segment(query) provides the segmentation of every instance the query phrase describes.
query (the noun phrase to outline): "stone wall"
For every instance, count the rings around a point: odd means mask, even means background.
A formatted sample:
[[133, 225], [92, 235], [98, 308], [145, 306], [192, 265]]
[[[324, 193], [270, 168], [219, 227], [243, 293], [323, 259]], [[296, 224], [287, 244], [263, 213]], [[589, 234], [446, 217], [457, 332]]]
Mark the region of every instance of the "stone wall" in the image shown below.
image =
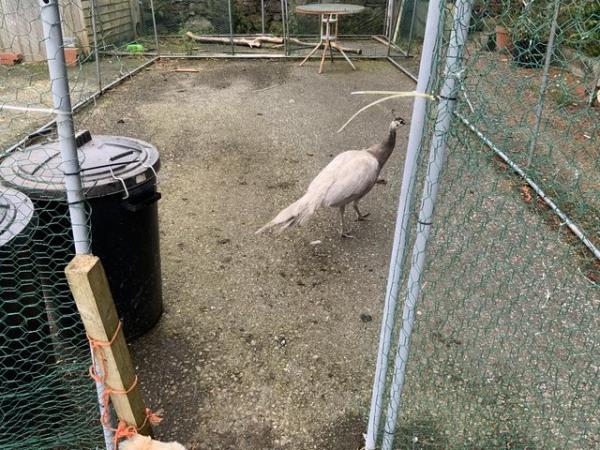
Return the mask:
[[[190, 31], [198, 33], [228, 33], [229, 29], [227, 0], [154, 0], [157, 23], [160, 33], [177, 33], [183, 31]], [[386, 0], [344, 0], [345, 2], [363, 5], [368, 9], [359, 16], [344, 18], [342, 32], [358, 34], [380, 34], [383, 27]], [[233, 0], [234, 31], [239, 34], [250, 33], [257, 33], [261, 31], [261, 0]], [[315, 0], [288, 0], [290, 15], [290, 32], [295, 33], [316, 33], [316, 22], [314, 18], [298, 17], [292, 13], [294, 8], [297, 4], [308, 3]], [[265, 8], [265, 19], [266, 31], [277, 34], [281, 34], [281, 0], [264, 0]]]

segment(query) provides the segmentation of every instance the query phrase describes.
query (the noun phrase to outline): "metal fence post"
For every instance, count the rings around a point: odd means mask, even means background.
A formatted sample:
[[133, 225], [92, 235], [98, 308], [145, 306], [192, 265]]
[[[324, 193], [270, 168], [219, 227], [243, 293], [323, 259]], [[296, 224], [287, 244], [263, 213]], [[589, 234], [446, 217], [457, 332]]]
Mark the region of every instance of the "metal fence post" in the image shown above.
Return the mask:
[[427, 246], [433, 219], [433, 213], [439, 186], [440, 176], [445, 162], [447, 139], [459, 89], [459, 78], [462, 71], [462, 57], [467, 37], [471, 13], [472, 0], [457, 0], [452, 31], [447, 53], [443, 85], [441, 90], [435, 125], [432, 135], [429, 158], [418, 221], [417, 232], [412, 254], [412, 259], [402, 317], [402, 321], [391, 389], [391, 396], [387, 412], [383, 437], [382, 450], [391, 450], [395, 436], [410, 347], [410, 340], [415, 319], [417, 301], [421, 293], [421, 285], [426, 256]]
[[102, 92], [103, 86], [101, 75], [100, 61], [99, 57], [98, 44], [97, 34], [96, 9], [96, 0], [90, 0], [90, 4], [91, 22], [93, 38], [94, 48], [94, 55], [98, 87], [99, 92]]
[[416, 0], [414, 0], [413, 3], [413, 8], [412, 12], [411, 17], [409, 32], [407, 47], [406, 56], [409, 57], [412, 43], [414, 29], [414, 25], [416, 17], [417, 8], [417, 4]]
[[389, 40], [391, 39], [390, 26], [391, 21], [393, 21], [393, 7], [392, 5], [394, 0], [387, 0], [386, 9], [386, 20], [385, 18], [384, 24], [383, 35]]
[[[375, 449], [382, 411], [382, 406], [386, 377], [388, 370], [388, 359], [392, 334], [395, 323], [395, 313], [400, 286], [400, 278], [405, 259], [410, 213], [412, 208], [414, 185], [425, 122], [427, 102], [426, 98], [416, 97], [414, 103], [409, 138], [397, 213], [393, 245], [389, 270], [376, 366], [365, 445], [367, 450]], [[437, 42], [441, 16], [442, 0], [431, 0], [428, 11], [425, 36], [416, 90], [417, 93], [426, 93], [430, 83], [431, 70]]]
[[[386, 25], [386, 35], [389, 34], [387, 38], [387, 43], [386, 56], [390, 57], [391, 53], [391, 49], [392, 43], [391, 34], [390, 30], [393, 28], [393, 14], [395, 7], [394, 0], [389, 0], [388, 5], [386, 12], [387, 16], [385, 21]], [[401, 3], [399, 14], [401, 13], [404, 2]], [[398, 17], [398, 20], [400, 20], [400, 15]]]
[[261, 25], [262, 33], [264, 36], [265, 32], [265, 9], [264, 0], [261, 0]]
[[545, 98], [545, 94], [548, 83], [549, 70], [551, 63], [552, 56], [554, 52], [554, 45], [556, 34], [558, 17], [560, 9], [560, 0], [555, 0], [555, 7], [546, 52], [541, 86], [540, 87], [539, 100], [537, 105], [535, 117], [536, 117], [532, 138], [529, 149], [527, 163], [527, 168], [531, 165], [535, 148], [537, 144], [541, 122]]
[[75, 139], [68, 79], [64, 55], [64, 48], [60, 17], [57, 0], [41, 0], [41, 17], [43, 28], [54, 107], [57, 112], [56, 120], [60, 149], [65, 175], [66, 189], [76, 253], [81, 254], [90, 253], [90, 241], [80, 175], [80, 169]]
[[282, 36], [284, 44], [284, 55], [287, 56], [289, 55], [289, 21], [287, 4], [287, 0], [281, 0], [280, 4], [281, 4], [282, 29]]
[[[41, 11], [40, 17], [42, 24], [54, 107], [56, 111], [56, 125], [64, 173], [68, 206], [76, 254], [85, 254], [90, 253], [90, 238], [83, 195], [80, 168], [75, 137], [69, 86], [64, 54], [64, 46], [58, 0], [39, 0]], [[113, 450], [113, 434], [111, 430], [103, 427], [106, 450]], [[103, 398], [103, 387], [100, 383], [96, 383], [101, 417], [104, 411], [103, 402], [99, 399]]]
[[229, 30], [231, 47], [231, 51], [232, 55], [235, 54], [234, 33], [233, 22], [232, 1], [233, 0], [228, 0], [228, 10]]
[[160, 55], [158, 33], [156, 22], [156, 18], [154, 4], [153, 0], [150, 0], [151, 16], [152, 14], [153, 32], [154, 36], [156, 51], [156, 56]]

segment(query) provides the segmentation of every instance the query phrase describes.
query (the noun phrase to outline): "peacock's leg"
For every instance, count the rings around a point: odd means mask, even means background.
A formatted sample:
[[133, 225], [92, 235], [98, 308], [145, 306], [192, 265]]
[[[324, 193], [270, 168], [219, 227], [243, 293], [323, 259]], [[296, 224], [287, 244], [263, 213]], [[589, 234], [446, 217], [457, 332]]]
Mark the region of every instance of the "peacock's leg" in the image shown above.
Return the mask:
[[344, 215], [345, 209], [345, 205], [340, 207], [341, 225], [341, 237], [344, 238], [353, 238], [355, 237], [351, 235], [346, 232], [346, 228]]
[[357, 216], [357, 220], [360, 221], [368, 220], [367, 218], [370, 214], [371, 213], [361, 214], [361, 213], [358, 207], [358, 201], [354, 201], [353, 203], [353, 207], [356, 212]]

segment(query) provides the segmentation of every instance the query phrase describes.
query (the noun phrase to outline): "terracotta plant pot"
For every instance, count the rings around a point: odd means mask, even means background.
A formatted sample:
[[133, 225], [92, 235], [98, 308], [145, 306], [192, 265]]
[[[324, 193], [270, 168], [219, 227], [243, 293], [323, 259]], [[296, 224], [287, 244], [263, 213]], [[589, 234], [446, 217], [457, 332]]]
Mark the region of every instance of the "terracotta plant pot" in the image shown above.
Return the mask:
[[511, 38], [508, 31], [505, 27], [499, 25], [495, 27], [496, 37], [496, 47], [498, 51], [509, 51], [512, 47], [512, 43]]
[[14, 65], [19, 63], [23, 61], [23, 55], [19, 53], [13, 52], [0, 52], [0, 64], [5, 65]]
[[64, 49], [65, 61], [66, 65], [69, 66], [75, 66], [77, 65], [78, 53], [78, 49], [75, 47], [65, 47]]

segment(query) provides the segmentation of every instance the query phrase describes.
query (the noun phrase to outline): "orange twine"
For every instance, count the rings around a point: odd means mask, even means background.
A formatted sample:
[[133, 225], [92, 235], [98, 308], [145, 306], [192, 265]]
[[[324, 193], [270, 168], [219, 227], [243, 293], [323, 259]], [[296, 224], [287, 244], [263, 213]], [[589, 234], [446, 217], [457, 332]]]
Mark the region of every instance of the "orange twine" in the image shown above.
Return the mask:
[[[110, 387], [106, 382], [107, 376], [106, 359], [104, 349], [112, 346], [118, 335], [122, 327], [122, 323], [120, 320], [110, 341], [102, 341], [92, 338], [88, 334], [87, 337], [94, 356], [92, 364], [89, 369], [89, 374], [92, 379], [105, 387], [102, 396], [103, 413], [101, 419], [101, 423], [108, 429], [114, 432], [114, 442], [116, 449], [118, 446], [118, 441], [123, 438], [130, 438], [136, 434], [149, 423], [151, 425], [157, 425], [163, 420], [160, 416], [152, 411], [148, 408], [145, 409], [145, 417], [142, 425], [138, 428], [132, 425], [128, 425], [124, 420], [119, 420], [117, 428], [112, 428], [110, 423], [109, 410], [110, 396], [114, 394], [119, 395], [125, 395], [129, 393], [137, 386], [138, 380], [137, 374], [129, 389], [118, 389]], [[100, 369], [100, 374], [96, 365], [99, 361]]]

